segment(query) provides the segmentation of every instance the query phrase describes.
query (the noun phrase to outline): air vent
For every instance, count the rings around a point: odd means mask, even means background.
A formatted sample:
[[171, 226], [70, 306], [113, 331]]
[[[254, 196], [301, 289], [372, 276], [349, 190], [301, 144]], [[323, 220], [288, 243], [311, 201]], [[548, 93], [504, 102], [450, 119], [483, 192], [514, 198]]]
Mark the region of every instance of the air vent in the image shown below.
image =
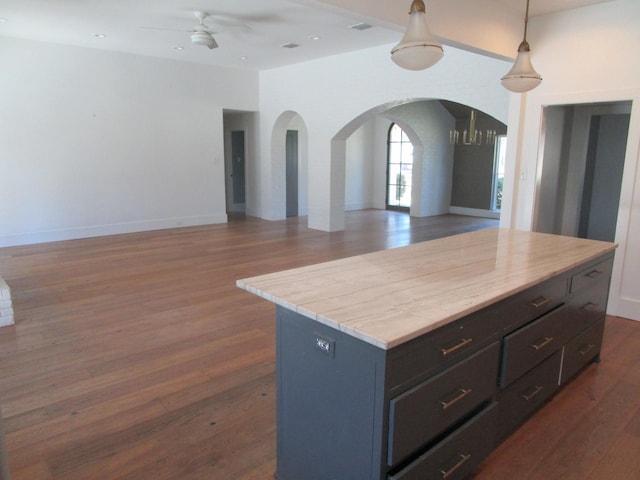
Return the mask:
[[299, 44], [291, 43], [286, 43], [281, 45], [279, 45], [283, 48], [287, 48], [291, 49], [296, 48], [300, 46]]
[[365, 23], [361, 22], [361, 23], [354, 24], [349, 26], [348, 28], [356, 30], [365, 30], [373, 27], [372, 26], [372, 25]]

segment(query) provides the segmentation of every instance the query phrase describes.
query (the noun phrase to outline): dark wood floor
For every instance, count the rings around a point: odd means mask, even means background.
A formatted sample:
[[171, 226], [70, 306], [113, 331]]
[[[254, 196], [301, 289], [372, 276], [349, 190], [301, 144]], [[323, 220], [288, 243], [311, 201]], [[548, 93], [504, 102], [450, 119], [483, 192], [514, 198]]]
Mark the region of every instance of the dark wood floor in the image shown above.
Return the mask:
[[[235, 287], [235, 279], [406, 244], [494, 225], [495, 221], [454, 216], [413, 219], [396, 212], [366, 211], [347, 214], [347, 231], [331, 234], [307, 229], [303, 218], [271, 223], [248, 218], [223, 225], [181, 229], [0, 249], [0, 274], [12, 288], [17, 326], [0, 328], [0, 393], [13, 480], [170, 479], [269, 479], [275, 469], [275, 393], [274, 306]], [[602, 364], [591, 366], [480, 466], [475, 479], [640, 479], [640, 323], [611, 317], [607, 322]]]

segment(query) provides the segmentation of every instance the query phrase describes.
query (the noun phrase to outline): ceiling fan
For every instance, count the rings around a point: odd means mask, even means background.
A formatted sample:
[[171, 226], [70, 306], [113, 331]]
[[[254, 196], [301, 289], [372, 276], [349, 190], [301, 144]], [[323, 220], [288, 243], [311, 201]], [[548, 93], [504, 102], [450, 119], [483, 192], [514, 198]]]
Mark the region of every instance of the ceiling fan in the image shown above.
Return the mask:
[[[192, 29], [188, 30], [147, 26], [143, 26], [140, 28], [155, 30], [177, 31], [191, 33], [190, 37], [193, 44], [205, 46], [211, 49], [218, 48], [218, 44], [213, 35], [221, 32], [215, 31], [209, 26], [205, 24], [205, 20], [209, 17], [214, 17], [210, 14], [203, 11], [195, 11], [194, 16], [198, 19], [198, 23]], [[216, 16], [216, 22], [224, 25], [228, 28], [247, 27], [243, 25], [226, 21]]]
[[213, 32], [205, 25], [204, 21], [209, 15], [207, 12], [197, 11], [193, 13], [199, 21], [198, 25], [194, 26], [191, 36], [191, 40], [193, 44], [206, 46], [210, 49], [218, 48], [218, 44], [213, 36]]

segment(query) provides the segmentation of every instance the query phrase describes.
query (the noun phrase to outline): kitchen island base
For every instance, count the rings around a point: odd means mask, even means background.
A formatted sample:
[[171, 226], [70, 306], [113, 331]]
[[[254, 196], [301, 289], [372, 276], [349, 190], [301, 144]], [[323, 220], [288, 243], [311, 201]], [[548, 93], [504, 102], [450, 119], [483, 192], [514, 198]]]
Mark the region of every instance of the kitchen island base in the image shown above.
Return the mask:
[[[470, 474], [494, 448], [591, 362], [598, 361], [604, 326], [604, 316], [612, 257], [606, 256], [551, 279], [423, 336], [389, 350], [385, 350], [281, 306], [277, 309], [277, 470], [274, 476], [279, 480], [417, 480], [432, 479], [461, 480]], [[535, 313], [516, 319], [511, 312], [523, 313], [516, 306], [542, 303]], [[588, 287], [578, 289], [572, 280], [581, 275], [590, 275], [595, 278]], [[558, 292], [560, 285], [561, 297], [546, 296], [540, 292]], [[438, 361], [429, 360], [434, 351]]]
[[599, 360], [615, 244], [575, 238], [505, 229], [488, 229], [393, 249], [241, 280], [237, 286], [277, 304], [277, 479], [282, 480], [461, 480], [469, 475], [493, 449], [590, 363]]

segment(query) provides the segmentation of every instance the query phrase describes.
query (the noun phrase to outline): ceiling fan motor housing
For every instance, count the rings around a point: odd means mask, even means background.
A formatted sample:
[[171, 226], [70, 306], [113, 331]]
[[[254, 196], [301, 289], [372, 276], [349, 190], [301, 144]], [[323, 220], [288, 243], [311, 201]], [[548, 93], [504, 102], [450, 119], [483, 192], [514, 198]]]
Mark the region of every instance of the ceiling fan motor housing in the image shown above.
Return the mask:
[[191, 36], [191, 40], [194, 44], [206, 46], [210, 48], [215, 48], [218, 46], [215, 40], [211, 34], [205, 31], [195, 31]]

